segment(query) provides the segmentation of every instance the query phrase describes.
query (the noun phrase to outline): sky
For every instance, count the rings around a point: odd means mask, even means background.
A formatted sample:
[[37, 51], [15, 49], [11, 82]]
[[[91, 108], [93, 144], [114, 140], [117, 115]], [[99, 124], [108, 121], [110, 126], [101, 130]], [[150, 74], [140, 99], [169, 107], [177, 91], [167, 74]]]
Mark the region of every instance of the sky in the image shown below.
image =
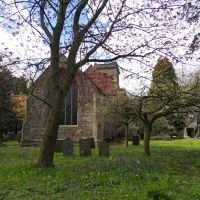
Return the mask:
[[[0, 19], [0, 47], [1, 51], [8, 48], [11, 53], [12, 51], [12, 56], [19, 57], [23, 59], [28, 59], [32, 57], [37, 58], [46, 58], [49, 53], [49, 49], [44, 43], [40, 36], [28, 26], [24, 26], [17, 30], [21, 33], [16, 35], [5, 27], [1, 26], [1, 17]], [[156, 63], [158, 56], [154, 56], [150, 58], [144, 58], [144, 64], [140, 62], [134, 60], [128, 61], [130, 60], [119, 60], [118, 63], [120, 67], [126, 69], [124, 70], [120, 69], [121, 72], [120, 77], [120, 86], [126, 89], [131, 92], [139, 92], [145, 86], [149, 86], [151, 78], [151, 74], [153, 67]], [[195, 54], [193, 59], [184, 60], [185, 63], [173, 63], [177, 73], [181, 80], [187, 77], [192, 72], [199, 69], [199, 64], [197, 59], [198, 53]], [[169, 37], [177, 39], [178, 37], [182, 37], [190, 32], [198, 31], [195, 29], [200, 28], [192, 25], [188, 25], [183, 20], [177, 27], [186, 27], [184, 30], [180, 28], [180, 30], [176, 36], [173, 31]], [[183, 56], [185, 52], [185, 49], [180, 47], [175, 49], [175, 53]], [[115, 44], [121, 45], [119, 44], [124, 42], [121, 36], [121, 40], [113, 40], [111, 44], [117, 45]], [[14, 71], [16, 76], [24, 72], [18, 69]], [[28, 71], [28, 76], [33, 76], [32, 71]], [[173, 23], [180, 23], [175, 20]], [[127, 71], [131, 71], [131, 75], [127, 72]], [[189, 42], [188, 40], [183, 42]]]

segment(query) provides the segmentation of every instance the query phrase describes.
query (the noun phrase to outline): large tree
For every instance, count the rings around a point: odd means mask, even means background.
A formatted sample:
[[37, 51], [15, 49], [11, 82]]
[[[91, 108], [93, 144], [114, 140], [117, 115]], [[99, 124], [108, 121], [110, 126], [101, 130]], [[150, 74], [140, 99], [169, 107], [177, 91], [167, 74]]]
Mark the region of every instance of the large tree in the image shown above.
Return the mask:
[[141, 107], [143, 110], [142, 116], [141, 114], [140, 117], [144, 124], [144, 151], [146, 155], [150, 155], [149, 146], [150, 139], [152, 127], [153, 122], [157, 119], [163, 116], [168, 115], [171, 111], [173, 114], [173, 107], [179, 100], [179, 92], [180, 92], [174, 68], [171, 62], [166, 58], [162, 58], [160, 59], [159, 59], [153, 70], [152, 75], [152, 80], [149, 93], [147, 97], [143, 99], [143, 104], [144, 108]]
[[143, 123], [144, 127], [144, 151], [145, 155], [150, 156], [150, 140], [152, 128], [153, 123], [158, 119], [162, 117], [165, 117], [176, 114], [187, 114], [192, 107], [198, 107], [199, 105], [200, 96], [197, 93], [199, 82], [198, 82], [192, 87], [183, 87], [179, 86], [175, 72], [172, 64], [167, 58], [163, 58], [158, 60], [158, 61], [154, 68], [152, 75], [152, 82], [150, 88], [149, 93], [145, 95], [141, 95], [136, 98], [133, 98], [133, 100], [138, 102], [137, 106], [131, 108], [138, 112], [138, 116]]
[[[3, 26], [15, 36], [20, 32], [19, 27], [28, 24], [33, 31], [33, 35], [39, 34], [45, 44], [49, 49], [49, 56], [44, 59], [34, 58], [27, 59], [28, 68], [33, 66], [38, 70], [43, 69], [46, 63], [50, 62], [48, 82], [49, 80], [51, 102], [48, 102], [49, 110], [49, 114], [46, 122], [42, 144], [38, 160], [38, 166], [43, 167], [52, 167], [54, 152], [59, 125], [58, 121], [61, 104], [69, 89], [73, 79], [78, 69], [89, 62], [108, 62], [127, 57], [137, 59], [141, 58], [142, 63], [145, 57], [157, 51], [162, 54], [166, 53], [166, 49], [177, 47], [177, 43], [172, 44], [174, 40], [169, 36], [163, 37], [163, 32], [169, 30], [171, 19], [169, 15], [171, 8], [168, 8], [165, 2], [159, 1], [155, 4], [151, 1], [147, 2], [139, 1], [135, 2], [124, 0], [111, 1], [107, 0], [78, 0], [74, 1], [66, 0], [58, 0], [54, 1], [48, 0], [35, 0], [31, 1], [27, 0], [23, 1], [11, 0], [9, 1], [1, 0], [0, 10], [1, 12], [1, 18], [5, 19]], [[64, 53], [67, 57], [65, 64], [66, 68], [61, 73], [60, 66], [60, 57]], [[28, 41], [30, 44], [32, 37], [28, 36]], [[159, 17], [165, 18], [164, 23]], [[37, 44], [32, 46], [38, 47]], [[166, 22], [168, 19], [168, 26]]]
[[[4, 15], [0, 16], [8, 19], [11, 18], [10, 23], [16, 22], [16, 18], [13, 19], [13, 15], [18, 14], [17, 23], [10, 29], [14, 29], [13, 34], [17, 34], [17, 29], [21, 24], [28, 23], [35, 32], [39, 33], [44, 42], [50, 49], [50, 54], [49, 58], [50, 66], [48, 81], [49, 81], [51, 100], [48, 104], [49, 108], [49, 114], [47, 119], [43, 136], [43, 140], [38, 159], [38, 166], [43, 167], [53, 167], [53, 159], [59, 124], [58, 120], [61, 105], [69, 89], [77, 70], [84, 65], [90, 62], [107, 62], [114, 61], [120, 58], [131, 57], [142, 58], [153, 53], [158, 49], [163, 50], [163, 43], [155, 46], [157, 40], [164, 37], [156, 35], [156, 24], [148, 20], [148, 16], [152, 16], [151, 9], [148, 8], [152, 5], [137, 3], [133, 4], [125, 0], [112, 1], [106, 0], [79, 0], [75, 1], [63, 0], [52, 1], [48, 0], [30, 1], [12, 1], [11, 2], [3, 1], [3, 5], [0, 9], [3, 10]], [[29, 67], [34, 65], [37, 69], [41, 69], [42, 64], [46, 63], [45, 59], [39, 62], [37, 58], [28, 61]], [[66, 68], [61, 73], [59, 60], [62, 53], [67, 56], [65, 63]], [[17, 12], [12, 15], [4, 10], [7, 5], [9, 8], [14, 5]], [[133, 37], [132, 42], [127, 40]], [[146, 39], [148, 34], [149, 40]], [[137, 33], [133, 32], [137, 29]], [[101, 58], [97, 57], [101, 54]], [[140, 35], [144, 33], [143, 37]], [[6, 28], [9, 29], [8, 25]]]

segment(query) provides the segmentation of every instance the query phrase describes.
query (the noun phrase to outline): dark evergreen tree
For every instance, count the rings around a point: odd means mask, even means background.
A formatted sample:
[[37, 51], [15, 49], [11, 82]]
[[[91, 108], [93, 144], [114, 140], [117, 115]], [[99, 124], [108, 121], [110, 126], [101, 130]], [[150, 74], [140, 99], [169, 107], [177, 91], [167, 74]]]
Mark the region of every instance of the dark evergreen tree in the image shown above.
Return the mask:
[[3, 132], [7, 132], [8, 127], [12, 117], [12, 104], [11, 99], [12, 83], [12, 76], [11, 72], [7, 69], [1, 69], [0, 72], [0, 139], [1, 142], [3, 137]]
[[168, 101], [169, 99], [169, 97], [171, 97], [174, 95], [176, 95], [179, 88], [177, 77], [173, 66], [171, 62], [165, 57], [166, 58], [159, 59], [157, 63], [154, 68], [152, 75], [152, 81], [150, 89], [150, 95], [152, 95], [154, 99], [155, 102], [156, 98], [159, 102], [160, 100]]
[[172, 64], [168, 59], [169, 58], [162, 58], [158, 60], [157, 64], [156, 64], [152, 73], [152, 80], [149, 92], [149, 94], [142, 99], [142, 104], [140, 107], [140, 117], [143, 122], [144, 126], [144, 150], [145, 154], [149, 156], [150, 154], [149, 146], [152, 128], [153, 123], [158, 119], [162, 117], [165, 117], [171, 114], [175, 111], [174, 107], [180, 99], [179, 97], [180, 95], [180, 89], [178, 83], [176, 74], [174, 68]]
[[[150, 90], [150, 94], [154, 96], [153, 106], [155, 110], [157, 108], [155, 107], [164, 106], [165, 103], [169, 107], [171, 103], [174, 104], [174, 100], [178, 99], [180, 88], [178, 82], [178, 81], [174, 68], [172, 64], [167, 58], [164, 58], [159, 60], [157, 64], [155, 66], [152, 74], [153, 78]], [[184, 129], [185, 125], [185, 119], [182, 113], [180, 114], [176, 113], [172, 113], [172, 114], [166, 116], [166, 120], [167, 119], [169, 124], [173, 126], [175, 129], [177, 134]]]

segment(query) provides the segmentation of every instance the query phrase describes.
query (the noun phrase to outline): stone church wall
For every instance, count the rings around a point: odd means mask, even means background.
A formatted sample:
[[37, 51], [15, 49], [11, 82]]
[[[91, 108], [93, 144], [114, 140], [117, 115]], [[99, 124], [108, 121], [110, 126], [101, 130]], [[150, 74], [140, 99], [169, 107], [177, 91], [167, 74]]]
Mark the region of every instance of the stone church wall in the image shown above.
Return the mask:
[[[89, 138], [94, 137], [96, 142], [99, 138], [97, 140], [97, 128], [101, 126], [97, 121], [96, 114], [96, 98], [94, 98], [94, 95], [91, 90], [87, 90], [88, 88], [88, 81], [84, 81], [83, 85], [79, 88], [78, 97], [77, 120], [77, 125], [60, 125], [58, 132], [58, 139], [63, 139], [69, 136], [73, 141], [77, 141], [82, 138]], [[45, 123], [48, 113], [48, 109], [47, 105], [40, 100], [33, 96], [30, 96], [27, 100], [27, 110], [26, 117], [24, 121], [22, 133], [22, 142], [21, 140], [22, 145], [35, 145], [41, 142], [43, 134]], [[35, 87], [34, 94], [39, 97], [43, 99], [44, 97], [44, 92], [45, 84], [47, 77], [44, 73], [35, 81]], [[94, 129], [96, 130], [94, 135]]]
[[[78, 85], [77, 119], [77, 125], [60, 125], [58, 132], [58, 139], [63, 139], [69, 136], [73, 141], [77, 141], [82, 138], [89, 138], [93, 137], [97, 143], [103, 139], [103, 134], [104, 126], [102, 113], [99, 112], [100, 101], [103, 101], [105, 94], [99, 91], [91, 80], [90, 80], [81, 72], [78, 77], [77, 81]], [[33, 96], [30, 96], [27, 100], [27, 110], [26, 117], [24, 121], [22, 133], [22, 145], [32, 145], [40, 143], [42, 140], [45, 124], [48, 114], [48, 109], [47, 105], [40, 100]], [[44, 95], [47, 96], [49, 87], [46, 83], [47, 78], [48, 74], [44, 72], [34, 83], [35, 89], [33, 93], [40, 98], [44, 99]], [[95, 65], [98, 70], [108, 74], [109, 76], [113, 76], [115, 85], [114, 88], [118, 88], [119, 84], [119, 77], [118, 79], [119, 72], [117, 67], [116, 69], [116, 64], [108, 64], [104, 70], [103, 65]]]
[[[42, 134], [44, 129], [44, 123], [45, 119], [44, 118], [44, 114], [46, 106], [42, 101], [31, 95], [27, 100], [27, 106], [26, 115], [23, 126], [22, 133], [22, 142], [21, 140], [22, 145], [30, 144], [33, 145], [38, 143], [38, 141], [41, 141]], [[43, 98], [43, 89], [46, 79], [47, 78], [43, 75], [41, 76], [40, 76], [34, 84], [35, 90], [34, 88], [33, 94], [41, 98]]]

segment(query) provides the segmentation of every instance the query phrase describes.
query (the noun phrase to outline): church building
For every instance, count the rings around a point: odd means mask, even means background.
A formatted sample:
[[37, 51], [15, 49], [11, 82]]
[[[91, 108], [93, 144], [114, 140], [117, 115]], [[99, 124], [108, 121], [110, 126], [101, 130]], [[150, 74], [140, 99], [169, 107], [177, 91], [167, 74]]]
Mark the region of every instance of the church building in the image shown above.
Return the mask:
[[[96, 142], [100, 142], [106, 137], [105, 132], [105, 120], [103, 119], [103, 115], [100, 109], [105, 99], [115, 95], [119, 89], [119, 74], [120, 74], [117, 63], [109, 63], [105, 64], [96, 64], [92, 65], [84, 72], [79, 70], [76, 75], [65, 99], [60, 114], [58, 139], [62, 139], [69, 137], [76, 142], [83, 138], [94, 138]], [[49, 69], [47, 68], [37, 79], [33, 84], [34, 90], [34, 95], [30, 95], [27, 100], [27, 104], [26, 117], [24, 121], [22, 132], [22, 137], [21, 141], [22, 145], [35, 145], [41, 142], [48, 113], [48, 105], [39, 99], [45, 99], [48, 88], [47, 78]]]

